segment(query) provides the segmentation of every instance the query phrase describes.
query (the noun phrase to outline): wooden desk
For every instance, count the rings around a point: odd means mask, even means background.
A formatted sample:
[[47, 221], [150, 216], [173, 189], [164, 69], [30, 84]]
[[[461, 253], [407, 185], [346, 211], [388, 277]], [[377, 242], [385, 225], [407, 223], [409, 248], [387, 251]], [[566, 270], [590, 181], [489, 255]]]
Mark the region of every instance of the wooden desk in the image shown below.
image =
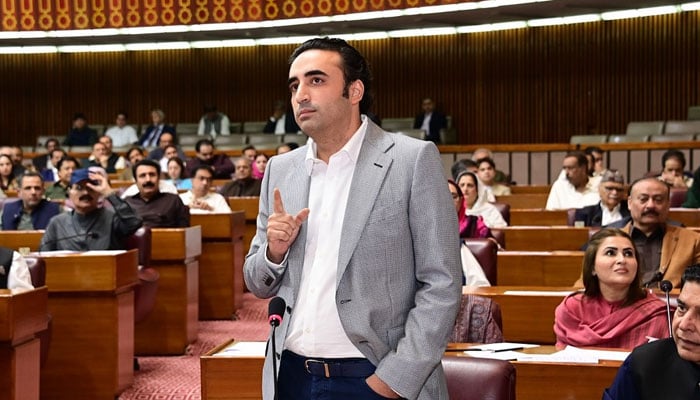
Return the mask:
[[668, 219], [676, 221], [683, 223], [687, 227], [700, 227], [700, 210], [696, 209], [676, 208], [672, 208], [669, 212]]
[[200, 225], [186, 228], [152, 228], [152, 245], [151, 266], [157, 269], [160, 275], [154, 309], [146, 319], [136, 324], [135, 335], [135, 353], [141, 355], [169, 355], [184, 354], [186, 347], [196, 339], [198, 327], [199, 257], [202, 251], [202, 231]]
[[580, 276], [582, 271], [583, 251], [530, 252], [526, 251], [502, 251], [497, 253], [498, 286], [568, 286], [573, 285]]
[[514, 185], [510, 187], [512, 195], [529, 194], [541, 194], [543, 193], [548, 195], [551, 189], [551, 185]]
[[21, 248], [26, 247], [31, 251], [38, 251], [39, 247], [44, 231], [42, 230], [34, 230], [30, 231], [0, 231], [0, 245], [10, 248], [17, 251]]
[[[611, 384], [621, 363], [617, 361], [602, 360], [597, 364], [549, 363], [541, 362], [524, 362], [512, 361], [516, 369], [516, 399], [521, 400], [572, 400], [600, 400], [603, 390]], [[262, 375], [264, 356], [236, 357], [213, 356], [232, 343], [229, 341], [217, 347], [200, 358], [201, 370], [201, 387], [203, 400], [257, 400], [261, 398]], [[449, 344], [445, 355], [469, 357], [463, 351], [467, 343]], [[545, 346], [528, 350], [529, 352], [550, 353], [555, 351], [554, 346]]]
[[510, 205], [511, 209], [532, 209], [545, 208], [548, 196], [548, 192], [546, 193], [538, 193], [516, 194], [496, 196], [496, 201], [500, 203], [505, 203]]
[[[538, 400], [542, 399], [553, 400], [600, 400], [604, 389], [611, 385], [622, 362], [613, 360], [600, 360], [598, 364], [551, 363], [543, 362], [532, 362], [510, 361], [516, 367], [516, 399], [521, 400]], [[446, 353], [455, 356], [469, 356], [462, 352], [467, 346], [463, 344], [450, 344]], [[550, 354], [557, 350], [553, 346], [543, 346], [522, 351], [527, 353]], [[619, 349], [604, 349], [608, 350], [621, 350]]]
[[259, 197], [228, 197], [228, 202], [231, 209], [233, 211], [243, 210], [245, 214], [245, 218], [246, 222], [244, 235], [243, 238], [245, 255], [249, 252], [252, 240], [256, 233], [257, 225], [257, 220], [259, 204]]
[[136, 249], [129, 251], [91, 252], [64, 254], [43, 251], [40, 257], [46, 261], [46, 284], [49, 290], [49, 311], [53, 318], [51, 345], [46, 363], [41, 372], [41, 398], [49, 399], [112, 399], [133, 383], [134, 329], [134, 295], [133, 288], [138, 282], [137, 276], [138, 254]]
[[503, 231], [505, 238], [505, 249], [511, 251], [543, 251], [566, 250], [580, 250], [582, 246], [588, 242], [589, 238], [589, 228], [585, 227], [555, 226], [512, 226], [503, 228], [493, 229], [493, 231]]
[[243, 211], [237, 211], [232, 213], [222, 214], [191, 214], [191, 225], [200, 225], [202, 230], [202, 250], [199, 262], [199, 318], [203, 320], [208, 319], [231, 319], [234, 312], [242, 306], [242, 298], [244, 290], [243, 275], [243, 264], [245, 255], [243, 251], [243, 235], [245, 227], [245, 215]]
[[0, 400], [38, 400], [40, 396], [40, 343], [34, 334], [47, 328], [47, 307], [48, 291], [46, 287], [32, 290], [0, 290], [0, 372]]
[[511, 207], [510, 214], [510, 226], [567, 226], [568, 220], [568, 210], [546, 210], [543, 208], [515, 208]]
[[[561, 302], [565, 296], [564, 291], [571, 292], [575, 290], [572, 286], [552, 287], [514, 286], [475, 287], [464, 286], [463, 294], [472, 294], [491, 298], [500, 305], [502, 314], [504, 341], [543, 344], [554, 344], [556, 340], [553, 330], [555, 309]], [[506, 293], [510, 291], [524, 291], [533, 293], [525, 295], [518, 295]], [[551, 292], [551, 295], [538, 294], [534, 291]]]

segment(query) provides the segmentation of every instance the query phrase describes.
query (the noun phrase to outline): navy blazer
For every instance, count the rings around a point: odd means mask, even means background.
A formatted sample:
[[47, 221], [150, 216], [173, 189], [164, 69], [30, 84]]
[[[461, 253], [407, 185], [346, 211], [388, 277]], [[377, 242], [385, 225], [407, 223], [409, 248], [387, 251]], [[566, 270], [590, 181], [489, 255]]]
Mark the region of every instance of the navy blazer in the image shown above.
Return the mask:
[[[435, 143], [440, 143], [440, 129], [447, 129], [447, 120], [446, 116], [438, 111], [434, 110], [431, 117], [429, 126], [429, 130], [426, 134], [426, 139], [434, 142]], [[414, 125], [414, 129], [421, 129], [425, 117], [425, 113], [420, 113], [415, 118]]]
[[[42, 199], [31, 214], [32, 224], [35, 230], [46, 229], [51, 218], [60, 213], [60, 208], [58, 204], [53, 202]], [[2, 230], [17, 230], [22, 214], [24, 213], [22, 200], [17, 200], [4, 205], [2, 217]]]
[[[143, 135], [139, 139], [138, 145], [144, 146], [144, 144], [151, 134], [155, 128], [157, 127], [153, 125], [149, 125]], [[159, 145], [160, 135], [165, 132], [172, 134], [175, 139], [176, 135], [175, 129], [172, 125], [165, 124], [161, 132], [156, 141], [155, 146]]]
[[[584, 221], [584, 226], [601, 227], [602, 223], [602, 217], [603, 211], [600, 203], [582, 208], [576, 210], [574, 221]], [[621, 201], [620, 206], [620, 213], [625, 221], [630, 216], [627, 201]]]

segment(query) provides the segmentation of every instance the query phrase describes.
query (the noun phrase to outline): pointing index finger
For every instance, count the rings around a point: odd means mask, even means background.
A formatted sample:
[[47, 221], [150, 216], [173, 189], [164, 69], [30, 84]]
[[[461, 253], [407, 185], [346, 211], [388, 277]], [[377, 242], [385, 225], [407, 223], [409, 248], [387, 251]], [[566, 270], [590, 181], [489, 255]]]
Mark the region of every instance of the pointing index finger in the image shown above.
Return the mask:
[[273, 212], [277, 214], [285, 214], [286, 212], [282, 201], [281, 194], [278, 188], [275, 188], [273, 193], [274, 197], [274, 199]]

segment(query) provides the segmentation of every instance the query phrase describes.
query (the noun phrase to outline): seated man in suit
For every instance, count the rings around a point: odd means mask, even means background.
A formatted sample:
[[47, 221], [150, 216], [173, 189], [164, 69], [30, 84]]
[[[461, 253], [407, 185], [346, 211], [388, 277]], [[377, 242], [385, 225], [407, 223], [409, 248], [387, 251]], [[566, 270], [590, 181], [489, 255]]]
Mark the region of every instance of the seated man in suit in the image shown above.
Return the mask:
[[296, 122], [293, 113], [287, 112], [287, 103], [281, 100], [277, 100], [274, 104], [273, 114], [269, 119], [263, 130], [264, 133], [282, 134], [289, 133], [298, 133], [300, 129]]
[[[92, 172], [87, 169], [77, 169], [71, 176], [69, 198], [73, 206], [73, 210], [54, 217], [47, 227], [41, 242], [40, 250], [73, 250], [77, 251], [96, 250], [109, 250], [124, 249], [124, 239], [132, 234], [142, 225], [142, 221], [128, 204], [118, 197], [105, 178], [100, 173]], [[111, 208], [98, 206], [101, 197], [111, 204]]]
[[135, 176], [138, 192], [134, 195], [126, 197], [126, 201], [136, 212], [143, 220], [144, 225], [151, 227], [188, 227], [190, 224], [190, 215], [188, 207], [184, 205], [179, 197], [175, 194], [162, 192], [159, 188], [160, 178], [161, 172], [159, 163], [153, 160], [140, 160], [133, 168], [133, 175]]
[[27, 172], [19, 178], [19, 200], [5, 204], [1, 212], [2, 216], [0, 220], [1, 224], [2, 230], [35, 230], [46, 229], [51, 219], [60, 213], [60, 206], [56, 203], [48, 201], [43, 198], [44, 190], [44, 182], [40, 174], [33, 172]]
[[192, 189], [185, 193], [179, 195], [183, 203], [189, 207], [191, 213], [230, 213], [231, 210], [226, 199], [220, 193], [211, 192], [213, 177], [213, 172], [210, 166], [204, 165], [200, 165], [195, 169], [192, 181]]
[[212, 141], [208, 139], [200, 139], [195, 145], [196, 156], [187, 160], [186, 165], [189, 175], [194, 177], [194, 170], [201, 165], [206, 165], [210, 166], [214, 174], [214, 179], [230, 179], [235, 169], [233, 164], [228, 156], [223, 153], [215, 154], [215, 147]]
[[[631, 236], [640, 255], [641, 262], [639, 267], [643, 286], [650, 287], [657, 285], [662, 280], [669, 280], [676, 287], [680, 287], [681, 276], [687, 266], [700, 263], [700, 234], [688, 229], [673, 225], [667, 220], [670, 206], [670, 189], [668, 185], [657, 179], [652, 177], [639, 179], [631, 184], [629, 197], [627, 201], [630, 214], [630, 218], [619, 220], [606, 227], [620, 228]], [[574, 286], [584, 287], [580, 278]]]
[[673, 316], [672, 327], [673, 337], [655, 341], [638, 347], [630, 354], [620, 368], [611, 387], [605, 390], [603, 400], [681, 399], [696, 399], [700, 398], [700, 323], [700, 265], [694, 265], [687, 268], [682, 276], [681, 291], [678, 297], [678, 306]]
[[247, 157], [239, 157], [235, 163], [235, 178], [233, 181], [226, 183], [220, 192], [224, 197], [235, 197], [258, 196], [260, 195], [261, 185], [261, 181], [252, 177], [252, 170], [251, 163]]
[[176, 132], [174, 127], [165, 123], [165, 113], [159, 109], [155, 109], [151, 111], [152, 124], [147, 127], [143, 135], [139, 139], [138, 145], [148, 148], [158, 146], [160, 142], [161, 135], [165, 132], [171, 133], [175, 138]]
[[0, 289], [33, 289], [30, 272], [24, 258], [17, 252], [5, 247], [0, 247]]
[[46, 154], [37, 155], [32, 159], [32, 163], [36, 171], [42, 171], [47, 168], [52, 167], [56, 168], [56, 165], [54, 164], [50, 166], [51, 155], [51, 151], [55, 149], [60, 147], [59, 141], [55, 138], [48, 138], [44, 144], [46, 150]]
[[599, 227], [604, 226], [622, 219], [628, 218], [630, 214], [626, 201], [624, 201], [624, 179], [621, 173], [616, 170], [606, 170], [601, 177], [601, 181], [598, 188], [601, 200], [598, 204], [589, 206], [576, 210], [575, 217], [576, 222], [582, 221], [585, 226]]
[[45, 169], [37, 170], [41, 175], [45, 182], [55, 182], [59, 180], [58, 168], [58, 164], [61, 159], [67, 156], [67, 153], [63, 149], [59, 148], [54, 148], [49, 154], [50, 158]]

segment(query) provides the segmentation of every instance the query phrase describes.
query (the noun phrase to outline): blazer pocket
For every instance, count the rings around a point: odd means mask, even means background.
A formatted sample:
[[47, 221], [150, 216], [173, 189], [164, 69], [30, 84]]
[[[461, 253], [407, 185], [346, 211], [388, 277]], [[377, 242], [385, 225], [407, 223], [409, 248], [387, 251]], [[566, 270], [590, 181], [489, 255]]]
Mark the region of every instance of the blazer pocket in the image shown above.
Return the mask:
[[403, 216], [407, 216], [406, 208], [402, 202], [393, 202], [393, 203], [381, 206], [373, 209], [369, 217], [368, 224], [383, 223], [388, 220], [391, 221], [395, 221]]

